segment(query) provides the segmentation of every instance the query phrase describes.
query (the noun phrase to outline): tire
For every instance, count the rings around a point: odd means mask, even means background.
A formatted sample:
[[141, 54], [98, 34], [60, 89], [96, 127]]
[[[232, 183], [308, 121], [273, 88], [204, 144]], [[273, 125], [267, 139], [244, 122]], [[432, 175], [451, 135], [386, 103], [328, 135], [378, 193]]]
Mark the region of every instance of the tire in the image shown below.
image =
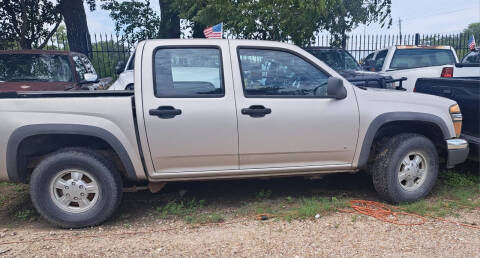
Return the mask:
[[[36, 210], [49, 222], [61, 228], [79, 228], [99, 225], [113, 215], [121, 202], [123, 190], [122, 178], [111, 162], [95, 152], [82, 148], [65, 148], [51, 154], [40, 162], [33, 172], [30, 181], [30, 196]], [[81, 200], [77, 202], [73, 201], [74, 197]]]
[[392, 203], [413, 202], [423, 198], [429, 194], [436, 182], [438, 176], [439, 162], [437, 150], [434, 144], [427, 138], [419, 134], [405, 133], [394, 136], [386, 141], [376, 149], [374, 161], [371, 168], [371, 172], [375, 189], [382, 198]]

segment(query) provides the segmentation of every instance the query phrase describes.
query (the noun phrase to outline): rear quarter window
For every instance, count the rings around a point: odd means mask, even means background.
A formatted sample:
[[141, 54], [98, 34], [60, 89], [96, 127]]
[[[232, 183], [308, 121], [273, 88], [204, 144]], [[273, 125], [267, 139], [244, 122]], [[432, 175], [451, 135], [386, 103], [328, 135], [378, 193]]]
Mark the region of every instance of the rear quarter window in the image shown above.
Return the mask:
[[455, 58], [451, 50], [445, 49], [400, 49], [395, 51], [395, 52], [390, 65], [390, 69], [407, 69], [425, 67], [447, 65], [451, 64], [455, 64]]

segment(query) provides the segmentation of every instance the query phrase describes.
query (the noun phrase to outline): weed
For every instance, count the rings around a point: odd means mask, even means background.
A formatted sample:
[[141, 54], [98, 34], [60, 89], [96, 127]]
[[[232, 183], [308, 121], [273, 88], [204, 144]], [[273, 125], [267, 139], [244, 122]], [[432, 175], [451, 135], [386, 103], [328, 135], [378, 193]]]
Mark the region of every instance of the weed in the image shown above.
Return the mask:
[[317, 214], [327, 213], [332, 212], [341, 207], [345, 207], [346, 205], [345, 201], [340, 201], [335, 197], [330, 198], [322, 197], [321, 198], [315, 197], [308, 198], [303, 198], [300, 203], [300, 205], [297, 210], [296, 214], [298, 218], [304, 218], [313, 217]]
[[18, 219], [24, 221], [28, 220], [29, 219], [33, 216], [33, 211], [31, 209], [27, 208], [20, 210], [16, 212], [14, 216]]
[[353, 223], [355, 223], [357, 220], [359, 216], [357, 215], [353, 215], [351, 221]]
[[127, 229], [129, 229], [133, 226], [130, 224], [126, 223], [122, 225], [124, 226], [123, 227]]
[[270, 190], [266, 190], [262, 189], [257, 193], [256, 194], [256, 199], [258, 200], [262, 200], [267, 199], [271, 197], [272, 191]]
[[337, 223], [334, 225], [335, 229], [338, 229], [340, 225], [341, 224]]
[[166, 218], [169, 216], [179, 216], [184, 217], [188, 215], [188, 216], [195, 213], [198, 209], [203, 207], [205, 202], [204, 200], [197, 201], [194, 199], [186, 203], [182, 201], [178, 202], [173, 201], [166, 204], [165, 206], [156, 208], [156, 212], [159, 213], [162, 218]]
[[442, 183], [448, 186], [455, 187], [475, 186], [475, 184], [480, 184], [480, 179], [478, 176], [470, 175], [463, 174], [450, 171], [446, 171], [442, 173], [440, 173], [440, 179]]

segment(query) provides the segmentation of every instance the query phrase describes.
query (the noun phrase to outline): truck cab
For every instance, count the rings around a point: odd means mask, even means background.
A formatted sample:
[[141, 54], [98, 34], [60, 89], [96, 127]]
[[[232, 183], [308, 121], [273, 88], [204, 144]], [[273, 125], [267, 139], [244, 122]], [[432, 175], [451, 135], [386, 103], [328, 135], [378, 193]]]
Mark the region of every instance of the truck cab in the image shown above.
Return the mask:
[[449, 46], [419, 46], [399, 45], [376, 51], [365, 58], [364, 63], [364, 69], [381, 73], [386, 76], [392, 76], [395, 80], [404, 77], [408, 78], [403, 83], [402, 87], [409, 91], [413, 91], [417, 78], [424, 77], [438, 78], [446, 71], [445, 68], [452, 69], [454, 65], [458, 62], [458, 58], [454, 49]]

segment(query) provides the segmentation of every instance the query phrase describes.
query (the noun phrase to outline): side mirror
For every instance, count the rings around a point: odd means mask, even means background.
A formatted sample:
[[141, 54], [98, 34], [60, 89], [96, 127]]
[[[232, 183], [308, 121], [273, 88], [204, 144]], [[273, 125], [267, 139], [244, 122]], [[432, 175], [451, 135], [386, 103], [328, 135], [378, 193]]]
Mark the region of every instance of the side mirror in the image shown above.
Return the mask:
[[347, 94], [346, 88], [344, 87], [342, 79], [334, 77], [330, 77], [329, 79], [328, 77], [327, 92], [327, 96], [333, 98], [338, 99], [342, 99], [346, 98]]
[[123, 72], [125, 67], [125, 62], [123, 61], [118, 61], [116, 66], [115, 68], [116, 74], [119, 74]]
[[86, 73], [82, 76], [84, 76], [84, 80], [80, 82], [81, 84], [92, 83], [98, 82], [98, 75], [93, 73]]

